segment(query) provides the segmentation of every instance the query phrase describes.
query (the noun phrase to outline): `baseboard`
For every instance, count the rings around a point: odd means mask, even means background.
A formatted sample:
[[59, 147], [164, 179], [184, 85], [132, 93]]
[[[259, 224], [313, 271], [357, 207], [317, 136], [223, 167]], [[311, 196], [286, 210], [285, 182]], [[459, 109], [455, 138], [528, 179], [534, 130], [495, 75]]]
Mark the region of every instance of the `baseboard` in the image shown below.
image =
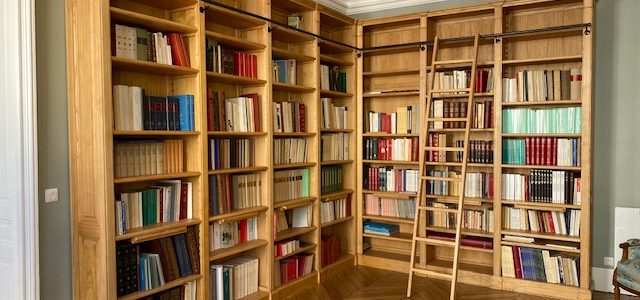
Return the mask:
[[[613, 293], [613, 289], [612, 278], [614, 271], [614, 269], [606, 268], [602, 268], [592, 267], [592, 278], [595, 283], [594, 287], [596, 291], [611, 293]], [[634, 295], [622, 290], [621, 290], [621, 294]]]

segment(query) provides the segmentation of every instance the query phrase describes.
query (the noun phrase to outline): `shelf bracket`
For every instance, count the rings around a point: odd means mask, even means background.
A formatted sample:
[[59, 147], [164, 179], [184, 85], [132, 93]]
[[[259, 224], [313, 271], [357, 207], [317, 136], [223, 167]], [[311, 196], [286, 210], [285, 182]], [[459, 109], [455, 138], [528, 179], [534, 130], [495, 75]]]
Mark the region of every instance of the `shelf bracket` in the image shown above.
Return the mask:
[[584, 35], [590, 35], [591, 31], [590, 29], [590, 25], [588, 24], [586, 24], [584, 30]]
[[201, 6], [199, 9], [200, 13], [204, 13], [208, 8], [208, 6]]
[[420, 47], [420, 51], [425, 51], [426, 49], [426, 48], [425, 44], [420, 44], [419, 49]]
[[271, 26], [269, 26], [268, 25], [267, 30], [269, 33], [273, 32], [274, 28], [275, 30], [276, 25], [271, 24]]
[[357, 51], [356, 55], [358, 59], [359, 58], [362, 57], [362, 51]]
[[500, 44], [501, 42], [501, 37], [495, 37], [494, 42], [496, 44]]

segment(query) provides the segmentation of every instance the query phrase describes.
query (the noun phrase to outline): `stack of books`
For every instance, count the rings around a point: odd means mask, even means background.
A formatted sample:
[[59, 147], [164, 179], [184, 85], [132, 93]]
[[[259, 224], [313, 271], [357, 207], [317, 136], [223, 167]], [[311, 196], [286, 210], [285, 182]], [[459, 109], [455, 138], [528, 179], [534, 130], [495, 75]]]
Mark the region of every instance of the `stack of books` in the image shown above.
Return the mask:
[[320, 71], [321, 89], [342, 92], [347, 93], [347, 88], [346, 79], [347, 77], [345, 72], [340, 72], [339, 67], [331, 65], [320, 65]]
[[225, 93], [208, 88], [207, 93], [207, 131], [225, 131], [248, 132], [260, 132], [262, 127], [261, 123], [259, 94], [248, 94], [233, 98], [225, 99]]
[[560, 171], [540, 169], [532, 169], [529, 175], [525, 174], [502, 174], [502, 196], [504, 200], [549, 203], [570, 204], [577, 205], [581, 205], [581, 188], [580, 184], [581, 180], [578, 174], [568, 171]]
[[161, 141], [147, 140], [135, 140], [133, 141], [116, 141], [114, 144], [114, 174], [116, 178], [136, 176], [142, 176], [179, 173], [183, 171], [183, 140], [165, 140]]
[[321, 194], [323, 194], [340, 191], [342, 188], [343, 179], [342, 176], [343, 171], [341, 166], [325, 166], [321, 168]]
[[537, 232], [564, 235], [579, 236], [581, 211], [580, 210], [568, 209], [564, 212], [560, 211], [543, 211], [517, 208], [506, 206], [503, 209], [503, 226], [505, 229], [524, 230]]
[[539, 165], [562, 166], [580, 166], [580, 140], [571, 138], [553, 138], [532, 137], [523, 139], [503, 139], [503, 163], [517, 165]]
[[210, 153], [210, 169], [213, 170], [233, 168], [241, 168], [254, 166], [255, 162], [255, 143], [253, 139], [210, 139], [210, 145], [209, 149]]
[[313, 272], [314, 258], [314, 254], [308, 253], [304, 253], [302, 254], [293, 256], [289, 258], [284, 259], [278, 263], [275, 267], [275, 286], [277, 287], [288, 283], [297, 279], [305, 276], [310, 274]]
[[562, 107], [558, 108], [532, 109], [528, 108], [504, 109], [502, 119], [502, 133], [581, 133], [581, 107]]
[[258, 275], [259, 269], [259, 259], [251, 256], [242, 256], [231, 260], [210, 265], [210, 273], [209, 290], [210, 288], [211, 299], [240, 299], [250, 295], [258, 291], [259, 279]]
[[506, 277], [516, 278], [574, 286], [579, 286], [579, 257], [566, 254], [552, 254], [547, 250], [536, 249], [524, 247], [512, 246], [502, 246], [502, 275]]
[[323, 235], [321, 238], [321, 251], [322, 255], [321, 260], [321, 266], [324, 267], [330, 265], [335, 262], [336, 262], [340, 255], [340, 241], [336, 233], [328, 235]]
[[279, 164], [283, 164], [302, 163], [307, 161], [307, 139], [301, 138], [285, 138], [281, 139], [273, 139], [273, 153], [274, 159], [273, 163], [277, 165]]
[[193, 111], [194, 107], [194, 99], [193, 95], [177, 95], [164, 97], [144, 95], [144, 90], [140, 87], [135, 86], [115, 85], [113, 89], [114, 129], [123, 131], [146, 130], [187, 131], [193, 131], [195, 128], [195, 123]]
[[400, 218], [413, 219], [415, 215], [415, 203], [416, 198], [400, 199], [377, 196], [372, 194], [366, 194], [364, 198], [364, 214], [370, 216], [380, 216]]
[[510, 102], [554, 101], [565, 100], [581, 100], [581, 87], [582, 79], [581, 70], [577, 68], [568, 70], [527, 70], [519, 71], [516, 78], [503, 78], [503, 102]]
[[306, 111], [304, 103], [294, 102], [274, 102], [272, 104], [273, 132], [283, 133], [296, 132], [306, 132]]
[[337, 199], [333, 199], [326, 201], [321, 202], [321, 220], [322, 224], [352, 216], [351, 201], [351, 195]]
[[322, 108], [322, 129], [348, 129], [349, 125], [348, 108], [347, 106], [334, 106], [332, 98], [321, 98]]
[[309, 169], [295, 169], [291, 170], [275, 171], [273, 175], [274, 181], [274, 201], [279, 202], [294, 199], [309, 197], [310, 193], [309, 194], [310, 173]]
[[274, 253], [275, 257], [278, 257], [285, 256], [294, 252], [300, 249], [301, 247], [301, 242], [297, 239], [286, 239], [288, 240], [278, 241], [280, 242], [275, 242], [274, 247]]
[[321, 154], [321, 161], [345, 160], [349, 159], [349, 133], [333, 133], [331, 134], [325, 134], [321, 136], [320, 152]]
[[401, 106], [397, 108], [396, 112], [388, 113], [375, 112], [371, 111], [368, 113], [368, 117], [365, 124], [365, 132], [381, 132], [393, 134], [418, 134], [420, 125], [419, 110], [418, 105], [413, 105], [411, 106]]
[[224, 174], [219, 175], [209, 175], [209, 213], [213, 216], [228, 213], [236, 210], [249, 208], [257, 206], [262, 203], [261, 196], [261, 174], [244, 174], [240, 175]]
[[414, 193], [417, 192], [419, 179], [419, 170], [398, 168], [390, 166], [383, 166], [377, 167], [364, 165], [364, 173], [368, 175], [364, 178], [363, 187], [366, 189], [373, 191], [404, 192]]
[[395, 224], [391, 224], [385, 223], [375, 222], [368, 220], [364, 222], [364, 233], [368, 234], [372, 234], [386, 236], [391, 236], [399, 232], [399, 225]]
[[365, 139], [365, 152], [364, 159], [369, 160], [382, 160], [405, 161], [418, 161], [418, 138], [408, 138], [386, 139], [379, 138], [381, 139]]
[[[462, 216], [463, 218], [462, 229], [470, 229], [480, 231], [493, 232], [494, 212], [492, 208], [479, 208], [477, 209], [464, 209]], [[456, 228], [456, 213], [445, 212], [441, 211], [427, 211], [429, 218], [428, 225], [443, 228]], [[455, 208], [454, 205], [441, 203], [431, 202], [429, 206], [441, 208]]]

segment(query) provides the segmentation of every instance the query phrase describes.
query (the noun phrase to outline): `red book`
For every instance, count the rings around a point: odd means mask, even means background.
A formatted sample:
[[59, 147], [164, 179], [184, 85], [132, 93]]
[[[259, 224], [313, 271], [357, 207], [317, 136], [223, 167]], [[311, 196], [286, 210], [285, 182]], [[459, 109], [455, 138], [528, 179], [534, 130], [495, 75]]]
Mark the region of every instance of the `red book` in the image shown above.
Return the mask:
[[187, 217], [187, 211], [188, 185], [186, 182], [182, 182], [181, 184], [180, 199], [180, 206], [179, 219], [186, 219]]
[[[549, 225], [549, 233], [556, 233], [556, 224], [554, 224], [553, 219], [552, 213], [549, 212], [546, 217]], [[558, 230], [558, 234], [560, 231], [561, 230]]]
[[181, 38], [182, 40], [182, 35], [177, 33], [168, 33], [167, 36], [167, 42], [171, 49], [172, 64], [177, 66], [188, 67], [188, 63], [186, 60], [186, 51], [183, 50], [183, 44], [179, 42]]
[[384, 160], [383, 155], [382, 157], [383, 149], [383, 139], [378, 139], [377, 148], [377, 154], [378, 160]]
[[553, 157], [552, 150], [552, 142], [553, 138], [545, 138], [546, 142], [546, 152], [545, 157], [546, 155], [545, 162], [546, 164], [544, 165], [551, 165], [552, 161], [552, 155]]
[[531, 138], [525, 138], [525, 164], [528, 165], [532, 165], [531, 156]]
[[257, 57], [256, 55], [252, 55], [251, 57], [252, 67], [252, 78], [257, 78]]
[[211, 87], [207, 87], [207, 129], [208, 131], [212, 131], [214, 130], [213, 125], [214, 120], [213, 111], [214, 111], [213, 106], [213, 101], [214, 103], [213, 96], [213, 91]]
[[515, 246], [512, 246], [512, 250], [514, 263], [514, 267], [516, 276], [516, 278], [523, 278], [522, 275], [522, 263], [520, 255], [519, 247]]
[[251, 69], [252, 67], [252, 61], [251, 56], [253, 55], [247, 54], [245, 52], [244, 57], [244, 76], [247, 77], [253, 78], [252, 75]]
[[233, 194], [232, 192], [231, 179], [228, 175], [224, 177], [225, 181], [225, 185], [226, 199], [228, 210], [229, 211], [233, 210], [234, 208], [232, 204], [233, 202], [232, 196]]
[[246, 241], [247, 239], [247, 219], [244, 219], [239, 222], [240, 240], [241, 243]]
[[301, 132], [306, 132], [306, 114], [305, 105], [302, 103], [300, 103], [300, 108], [299, 106], [300, 114], [300, 126]]
[[418, 158], [419, 147], [418, 142], [418, 138], [412, 138], [412, 147], [411, 151], [412, 161], [416, 161], [420, 160]]
[[242, 72], [241, 67], [241, 54], [243, 53], [238, 52], [234, 52], [233, 55], [234, 73], [233, 75], [240, 76], [241, 76]]
[[226, 127], [225, 106], [225, 96], [224, 92], [219, 91], [218, 94], [218, 113], [219, 129], [220, 131], [224, 131], [228, 128]]
[[541, 138], [536, 138], [533, 138], [534, 148], [534, 165], [541, 165], [541, 158], [540, 160], [541, 152]]
[[494, 191], [494, 186], [493, 188], [494, 182], [494, 180], [493, 173], [490, 173], [489, 176], [489, 198], [492, 199], [493, 199]]
[[392, 157], [393, 147], [392, 140], [386, 140], [386, 154], [387, 160], [392, 160], [393, 156]]
[[557, 143], [558, 139], [557, 138], [553, 138], [551, 141], [551, 154], [552, 152], [551, 159], [551, 165], [557, 165]]

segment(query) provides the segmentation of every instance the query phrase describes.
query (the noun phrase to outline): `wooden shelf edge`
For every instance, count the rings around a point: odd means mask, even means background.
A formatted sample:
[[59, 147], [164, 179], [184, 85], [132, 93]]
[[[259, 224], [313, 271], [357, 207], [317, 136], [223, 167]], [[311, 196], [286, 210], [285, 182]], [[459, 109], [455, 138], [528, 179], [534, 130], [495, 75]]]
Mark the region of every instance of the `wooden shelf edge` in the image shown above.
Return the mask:
[[168, 231], [181, 228], [185, 228], [189, 226], [200, 224], [202, 220], [196, 219], [184, 219], [176, 221], [161, 223], [154, 224], [130, 229], [129, 232], [122, 235], [115, 235], [115, 241], [129, 240], [133, 238], [144, 236], [149, 236], [158, 235], [162, 238], [162, 233]]
[[301, 204], [309, 203], [314, 201], [318, 198], [312, 196], [310, 197], [306, 197], [294, 199], [291, 199], [283, 201], [278, 202], [274, 202], [273, 208], [275, 209], [292, 206], [298, 206]]
[[298, 236], [312, 232], [316, 230], [318, 228], [315, 226], [309, 226], [311, 227], [297, 228], [290, 228], [277, 233], [277, 235], [275, 239], [274, 237], [274, 242], [280, 241], [286, 239], [293, 237]]
[[149, 175], [145, 176], [125, 177], [115, 178], [114, 181], [115, 184], [132, 183], [138, 182], [153, 181], [161, 180], [176, 179], [194, 177], [200, 176], [202, 174], [199, 172], [180, 172], [182, 173], [167, 174]]
[[165, 291], [192, 281], [195, 281], [201, 278], [204, 275], [198, 274], [192, 275], [180, 278], [167, 283], [164, 285], [150, 290], [144, 291], [140, 291], [136, 292], [117, 298], [117, 300], [131, 300], [143, 298], [160, 292]]
[[208, 175], [230, 174], [239, 173], [259, 172], [263, 172], [268, 170], [268, 167], [262, 166], [258, 166], [254, 167], [250, 167], [230, 168], [220, 169], [210, 170], [208, 171]]
[[263, 211], [269, 210], [267, 206], [257, 206], [255, 207], [254, 207], [243, 209], [233, 211], [228, 213], [212, 216], [209, 217], [209, 222], [214, 222], [223, 220], [228, 219], [236, 219], [245, 216], [253, 215]]
[[344, 196], [349, 195], [354, 193], [354, 190], [350, 189], [344, 189], [339, 191], [323, 194], [325, 195], [321, 195], [320, 199], [326, 199], [331, 198]]
[[269, 244], [268, 240], [260, 239], [249, 241], [240, 243], [228, 248], [219, 249], [215, 250], [209, 252], [209, 261], [219, 260], [239, 253], [249, 251]]
[[279, 261], [295, 255], [301, 253], [317, 248], [317, 245], [313, 243], [308, 245], [307, 245], [286, 255], [281, 256], [277, 257], [274, 258], [274, 261]]
[[200, 135], [200, 131], [179, 131], [177, 130], [173, 131], [151, 130], [114, 130], [113, 133], [114, 136], [195, 136]]
[[321, 228], [324, 228], [328, 227], [345, 222], [349, 221], [354, 219], [354, 216], [350, 216], [346, 217], [338, 219], [324, 223], [321, 224]]

